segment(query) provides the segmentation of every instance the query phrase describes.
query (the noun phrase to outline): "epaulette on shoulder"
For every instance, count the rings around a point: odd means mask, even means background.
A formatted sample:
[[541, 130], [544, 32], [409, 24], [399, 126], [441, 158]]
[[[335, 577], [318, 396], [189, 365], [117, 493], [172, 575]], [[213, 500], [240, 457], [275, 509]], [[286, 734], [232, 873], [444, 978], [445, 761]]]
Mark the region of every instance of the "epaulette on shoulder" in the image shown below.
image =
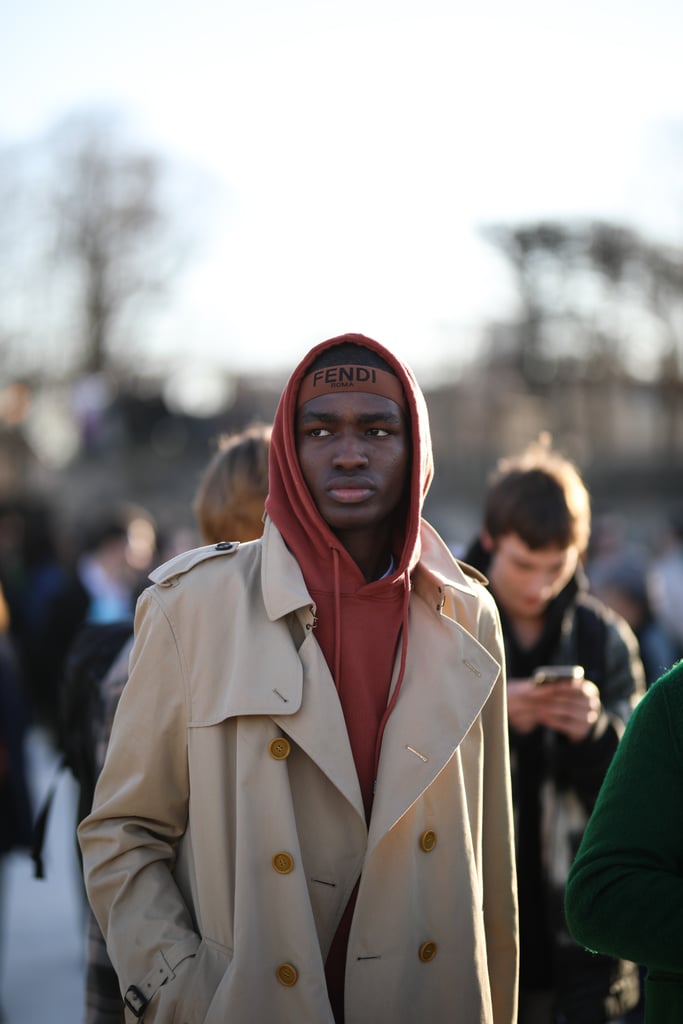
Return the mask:
[[476, 581], [486, 586], [489, 586], [489, 580], [483, 573], [470, 564], [459, 559], [456, 559], [458, 565], [465, 574]]
[[240, 547], [239, 542], [222, 541], [217, 543], [196, 548], [180, 553], [164, 563], [149, 574], [149, 579], [155, 584], [168, 586], [171, 581], [186, 573], [199, 564], [216, 557], [233, 553]]

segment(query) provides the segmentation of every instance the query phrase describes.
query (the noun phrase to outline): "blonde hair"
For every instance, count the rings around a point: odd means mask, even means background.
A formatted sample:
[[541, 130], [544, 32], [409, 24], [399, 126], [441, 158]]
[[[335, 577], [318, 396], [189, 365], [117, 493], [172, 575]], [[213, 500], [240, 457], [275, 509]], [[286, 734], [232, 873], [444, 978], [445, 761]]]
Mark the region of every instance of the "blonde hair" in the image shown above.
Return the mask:
[[223, 540], [244, 541], [256, 539], [262, 535], [264, 504], [268, 489], [268, 462], [272, 427], [258, 422], [240, 433], [220, 436], [217, 449], [202, 475], [193, 506], [196, 521], [203, 543], [216, 543]]
[[484, 527], [493, 539], [515, 532], [531, 548], [536, 550], [551, 545], [563, 548], [575, 545], [580, 553], [584, 553], [588, 546], [591, 520], [589, 493], [574, 463], [552, 448], [552, 437], [545, 431], [520, 454], [500, 459], [490, 479], [484, 510]]

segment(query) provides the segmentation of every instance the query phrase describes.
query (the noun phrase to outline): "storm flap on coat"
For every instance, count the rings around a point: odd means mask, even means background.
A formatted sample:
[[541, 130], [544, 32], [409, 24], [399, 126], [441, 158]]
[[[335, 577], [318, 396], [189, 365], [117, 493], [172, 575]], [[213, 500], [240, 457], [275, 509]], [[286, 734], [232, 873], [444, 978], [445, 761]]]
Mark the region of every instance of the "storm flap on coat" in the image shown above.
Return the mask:
[[[299, 563], [308, 589], [315, 604], [316, 634], [337, 688], [344, 713], [366, 809], [369, 817], [383, 728], [398, 695], [405, 665], [411, 573], [420, 558], [420, 528], [422, 507], [433, 476], [433, 459], [426, 401], [411, 371], [391, 352], [375, 340], [359, 334], [345, 334], [327, 340], [314, 347], [292, 373], [282, 395], [274, 420], [270, 459], [270, 489], [265, 508]], [[381, 579], [367, 583], [362, 572], [319, 513], [303, 477], [298, 458], [296, 438], [297, 399], [303, 379], [321, 353], [346, 342], [375, 352], [391, 366], [403, 388], [409, 421], [411, 458], [405, 498], [394, 520], [392, 538], [393, 571]], [[389, 700], [393, 668], [399, 644], [402, 652], [397, 680]]]

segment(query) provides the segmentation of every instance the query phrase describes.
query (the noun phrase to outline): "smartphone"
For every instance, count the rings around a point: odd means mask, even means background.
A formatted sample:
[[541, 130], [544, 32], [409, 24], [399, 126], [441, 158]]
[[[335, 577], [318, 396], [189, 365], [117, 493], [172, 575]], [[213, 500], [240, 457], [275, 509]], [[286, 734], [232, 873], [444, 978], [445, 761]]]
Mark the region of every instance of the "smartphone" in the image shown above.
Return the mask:
[[584, 670], [582, 666], [578, 665], [549, 665], [540, 667], [532, 674], [532, 682], [538, 685], [546, 684], [565, 680], [580, 679], [584, 677]]

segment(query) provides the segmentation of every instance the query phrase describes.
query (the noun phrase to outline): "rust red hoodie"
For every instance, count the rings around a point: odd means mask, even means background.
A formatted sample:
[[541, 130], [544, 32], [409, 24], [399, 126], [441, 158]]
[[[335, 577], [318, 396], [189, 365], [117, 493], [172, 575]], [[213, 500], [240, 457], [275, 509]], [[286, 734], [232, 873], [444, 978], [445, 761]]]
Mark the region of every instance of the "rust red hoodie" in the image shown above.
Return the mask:
[[[316, 636], [330, 669], [342, 705], [368, 818], [383, 728], [399, 690], [404, 667], [411, 571], [419, 560], [421, 508], [434, 472], [426, 403], [412, 373], [400, 360], [376, 341], [358, 334], [347, 334], [327, 340], [312, 349], [293, 372], [282, 395], [274, 420], [270, 458], [270, 489], [265, 508], [297, 560], [316, 608]], [[362, 572], [319, 513], [303, 478], [297, 454], [295, 428], [299, 389], [313, 362], [327, 349], [346, 342], [375, 352], [391, 366], [402, 387], [410, 426], [411, 454], [405, 501], [397, 511], [392, 540], [393, 570], [380, 580], [366, 582]], [[389, 703], [388, 698], [396, 652], [402, 647], [399, 675]]]

